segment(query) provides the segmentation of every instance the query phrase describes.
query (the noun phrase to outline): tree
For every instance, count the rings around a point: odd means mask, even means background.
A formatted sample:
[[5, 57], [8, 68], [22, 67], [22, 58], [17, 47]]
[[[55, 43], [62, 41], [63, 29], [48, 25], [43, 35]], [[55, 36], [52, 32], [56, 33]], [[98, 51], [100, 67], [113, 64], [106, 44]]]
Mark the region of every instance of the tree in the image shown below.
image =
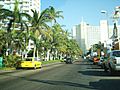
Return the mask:
[[53, 22], [52, 21], [54, 21], [54, 23], [58, 23], [57, 22], [56, 18], [65, 18], [60, 14], [64, 11], [56, 11], [54, 7], [50, 6], [48, 7], [50, 8], [47, 8], [49, 12], [48, 14], [53, 26]]
[[[31, 34], [34, 34], [31, 36], [35, 38], [31, 38], [34, 42], [34, 55], [32, 56], [35, 56], [36, 49], [38, 52], [38, 48], [41, 48], [37, 46], [41, 43], [41, 36], [45, 35], [44, 34], [44, 31], [43, 30], [51, 28], [45, 23], [49, 21], [49, 19], [50, 18], [46, 17], [47, 12], [48, 14], [48, 9], [46, 9], [44, 10], [40, 13], [35, 10], [36, 11], [32, 10], [33, 14], [33, 17], [31, 17], [31, 27], [30, 31], [31, 29]], [[40, 40], [37, 39], [38, 37], [39, 39]]]
[[27, 30], [28, 28], [28, 27], [26, 23], [26, 20], [23, 20], [23, 17], [27, 17], [25, 18], [28, 19], [31, 17], [27, 14], [25, 13], [20, 13], [19, 9], [18, 8], [19, 2], [16, 0], [15, 0], [15, 4], [14, 9], [13, 11], [6, 9], [0, 9], [0, 16], [1, 18], [0, 19], [6, 19], [10, 22], [8, 22], [7, 32], [6, 36], [8, 41], [6, 42], [8, 43], [7, 47], [8, 49], [12, 49], [12, 45], [11, 44], [15, 42], [13, 41], [17, 41], [14, 39], [17, 39], [13, 37], [15, 30], [16, 25], [18, 27], [16, 28], [21, 27], [20, 30], [25, 30], [25, 26]]

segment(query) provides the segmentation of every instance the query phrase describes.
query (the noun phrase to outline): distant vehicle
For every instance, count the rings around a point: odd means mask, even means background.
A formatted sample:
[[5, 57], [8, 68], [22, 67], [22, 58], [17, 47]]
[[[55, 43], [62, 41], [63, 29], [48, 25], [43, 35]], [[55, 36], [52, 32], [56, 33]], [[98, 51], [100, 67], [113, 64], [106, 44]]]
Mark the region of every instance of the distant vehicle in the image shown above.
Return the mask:
[[73, 62], [72, 57], [65, 57], [64, 60], [65, 63], [68, 64], [72, 64]]
[[98, 56], [94, 56], [93, 59], [93, 64], [98, 64], [98, 63], [100, 59], [99, 60]]
[[41, 68], [42, 66], [42, 64], [40, 60], [36, 58], [32, 57], [29, 57], [25, 59], [25, 60], [17, 62], [16, 65], [17, 63], [16, 67], [17, 66], [16, 68], [32, 68], [36, 69], [37, 68]]
[[104, 56], [101, 56], [99, 62], [98, 60], [98, 65], [102, 67], [103, 69], [103, 62], [105, 58]]

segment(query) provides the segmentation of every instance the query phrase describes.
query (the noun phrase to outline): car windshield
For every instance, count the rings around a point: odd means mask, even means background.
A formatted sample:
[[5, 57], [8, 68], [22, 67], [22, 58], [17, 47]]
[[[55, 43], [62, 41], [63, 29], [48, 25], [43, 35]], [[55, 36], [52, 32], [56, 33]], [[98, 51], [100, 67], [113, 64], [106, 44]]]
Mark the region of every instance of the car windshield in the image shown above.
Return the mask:
[[115, 51], [114, 53], [113, 51], [113, 56], [120, 57], [120, 51]]

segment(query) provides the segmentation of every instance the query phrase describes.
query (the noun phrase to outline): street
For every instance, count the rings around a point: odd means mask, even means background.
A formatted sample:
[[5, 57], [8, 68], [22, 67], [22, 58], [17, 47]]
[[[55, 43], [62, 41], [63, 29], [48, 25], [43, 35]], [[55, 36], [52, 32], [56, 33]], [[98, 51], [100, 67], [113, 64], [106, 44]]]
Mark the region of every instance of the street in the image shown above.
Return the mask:
[[0, 74], [0, 90], [120, 90], [120, 84], [119, 86], [120, 81], [120, 77], [119, 75], [111, 76], [98, 66], [96, 65], [91, 64], [93, 63], [86, 61], [88, 60], [84, 60], [80, 59], [82, 60], [75, 62], [72, 64], [63, 64], [55, 65], [51, 67], [52, 66], [48, 67], [50, 66], [40, 69], [36, 70], [24, 70], [17, 72], [12, 73]]

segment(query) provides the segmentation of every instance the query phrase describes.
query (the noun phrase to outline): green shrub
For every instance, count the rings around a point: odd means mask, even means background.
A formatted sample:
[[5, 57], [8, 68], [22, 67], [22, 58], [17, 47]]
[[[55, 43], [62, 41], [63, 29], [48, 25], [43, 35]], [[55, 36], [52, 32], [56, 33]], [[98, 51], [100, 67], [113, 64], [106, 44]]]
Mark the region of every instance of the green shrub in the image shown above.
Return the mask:
[[7, 67], [16, 67], [16, 62], [21, 59], [19, 56], [15, 55], [10, 55], [6, 56], [3, 62], [4, 66]]

